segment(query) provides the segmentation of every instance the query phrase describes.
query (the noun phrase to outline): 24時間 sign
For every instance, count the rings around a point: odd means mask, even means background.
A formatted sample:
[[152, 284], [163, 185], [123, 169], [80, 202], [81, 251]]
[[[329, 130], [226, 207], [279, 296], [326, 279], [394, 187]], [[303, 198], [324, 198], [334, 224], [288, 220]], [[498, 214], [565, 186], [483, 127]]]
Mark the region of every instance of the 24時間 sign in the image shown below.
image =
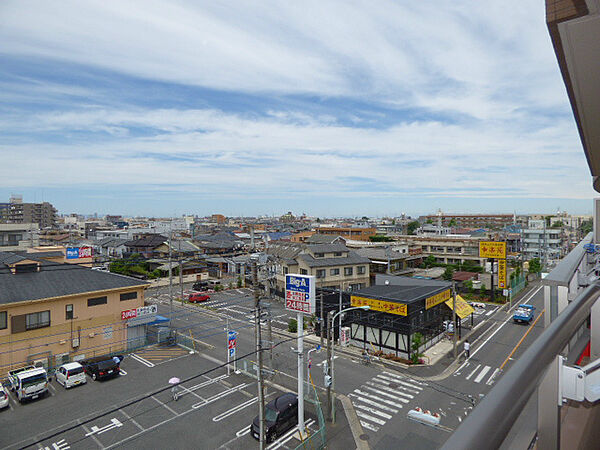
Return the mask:
[[68, 247], [66, 251], [66, 259], [76, 259], [92, 257], [93, 256], [93, 252], [91, 247]]
[[286, 309], [292, 311], [308, 314], [313, 314], [315, 311], [315, 300], [316, 296], [315, 291], [315, 276], [292, 274], [286, 274], [286, 290], [285, 294], [286, 304]]

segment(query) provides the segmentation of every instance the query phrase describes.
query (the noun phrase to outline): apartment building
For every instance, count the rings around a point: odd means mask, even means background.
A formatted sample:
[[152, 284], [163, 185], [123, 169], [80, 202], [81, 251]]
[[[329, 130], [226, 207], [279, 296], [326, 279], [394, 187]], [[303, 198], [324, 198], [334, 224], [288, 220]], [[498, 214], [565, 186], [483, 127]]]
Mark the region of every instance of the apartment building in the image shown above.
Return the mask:
[[565, 252], [568, 243], [563, 240], [565, 236], [560, 228], [547, 228], [545, 220], [541, 219], [539, 220], [530, 220], [527, 228], [523, 230], [523, 242], [522, 246], [525, 259], [529, 260], [533, 258], [541, 258], [544, 262], [560, 260]]
[[301, 244], [289, 242], [275, 242], [270, 245], [267, 253], [276, 259], [276, 290], [281, 293], [285, 290], [285, 274], [294, 273], [316, 276], [316, 288], [328, 288], [348, 290], [356, 290], [369, 286], [370, 272], [369, 268], [370, 260], [349, 249], [341, 242], [330, 244]]
[[57, 224], [57, 210], [49, 202], [37, 203], [23, 203], [21, 196], [15, 196], [10, 199], [9, 204], [3, 204], [2, 213], [0, 220], [5, 223], [14, 224], [24, 224], [33, 223], [38, 224], [40, 229], [47, 228], [55, 228]]
[[377, 234], [377, 229], [373, 227], [366, 228], [362, 227], [349, 227], [327, 226], [322, 226], [316, 229], [317, 234], [332, 236], [340, 236], [346, 239], [353, 240], [365, 241], [369, 241], [369, 237]]
[[474, 214], [452, 215], [441, 213], [433, 215], [429, 215], [422, 217], [422, 221], [430, 221], [436, 224], [447, 227], [483, 228], [488, 228], [501, 229], [508, 225], [512, 224], [514, 220], [514, 216], [510, 214]]
[[424, 259], [430, 256], [435, 257], [437, 262], [447, 264], [463, 264], [468, 261], [477, 265], [484, 266], [485, 258], [479, 258], [479, 242], [486, 239], [482, 237], [454, 236], [414, 236], [408, 235], [401, 238], [411, 244], [421, 246], [423, 257]]
[[34, 254], [18, 254], [4, 251], [0, 256], [0, 345], [0, 374], [25, 364], [38, 363], [49, 368], [70, 360], [76, 360], [97, 355], [120, 352], [145, 342], [145, 324], [155, 320], [156, 311], [144, 307], [144, 290], [149, 284], [128, 277], [45, 260]]
[[0, 224], [0, 252], [5, 251], [19, 251], [24, 250], [27, 248], [34, 247], [39, 245], [39, 225], [34, 223], [14, 224]]

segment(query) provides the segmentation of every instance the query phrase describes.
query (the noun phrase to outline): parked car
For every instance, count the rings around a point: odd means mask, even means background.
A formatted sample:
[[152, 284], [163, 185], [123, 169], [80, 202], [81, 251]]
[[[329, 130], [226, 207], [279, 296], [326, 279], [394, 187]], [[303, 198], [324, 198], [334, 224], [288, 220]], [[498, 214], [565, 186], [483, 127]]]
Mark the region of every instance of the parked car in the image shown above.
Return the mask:
[[[289, 430], [298, 424], [298, 399], [296, 394], [290, 393], [285, 393], [268, 403], [265, 408], [265, 434], [267, 442], [272, 442]], [[251, 433], [254, 438], [259, 439], [259, 419], [256, 415], [251, 426]]]
[[48, 375], [44, 367], [25, 366], [8, 372], [8, 377], [12, 391], [16, 392], [18, 400], [22, 402], [27, 399], [35, 399], [46, 394], [48, 391]]
[[9, 406], [9, 403], [8, 394], [5, 388], [0, 384], [0, 409], [3, 409]]
[[81, 384], [85, 384], [87, 381], [84, 368], [80, 363], [76, 362], [72, 362], [65, 364], [61, 365], [55, 372], [56, 381], [60, 384], [67, 389], [74, 386]]
[[197, 291], [201, 291], [206, 289], [208, 286], [209, 285], [207, 281], [201, 281], [193, 284], [192, 289]]
[[189, 297], [188, 301], [192, 303], [197, 302], [202, 302], [206, 301], [210, 299], [210, 296], [206, 294], [190, 294]]
[[120, 372], [120, 363], [122, 358], [115, 356], [114, 357], [108, 356], [101, 356], [80, 361], [80, 364], [83, 366], [85, 373], [89, 375], [94, 381], [108, 378], [118, 376]]

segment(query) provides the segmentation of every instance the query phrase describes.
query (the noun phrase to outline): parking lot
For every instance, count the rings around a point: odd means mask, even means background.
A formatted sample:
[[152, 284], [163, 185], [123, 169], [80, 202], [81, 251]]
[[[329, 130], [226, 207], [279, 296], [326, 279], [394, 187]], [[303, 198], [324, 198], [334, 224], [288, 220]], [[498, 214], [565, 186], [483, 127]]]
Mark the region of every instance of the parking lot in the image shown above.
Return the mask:
[[[249, 435], [249, 424], [257, 413], [256, 384], [252, 378], [239, 374], [227, 375], [224, 367], [211, 371], [217, 364], [201, 355], [187, 351], [149, 366], [134, 356], [126, 356], [121, 365], [121, 374], [116, 378], [94, 382], [88, 376], [86, 384], [66, 390], [55, 381], [51, 381], [49, 395], [33, 401], [20, 404], [10, 392], [10, 406], [0, 413], [2, 428], [0, 435], [0, 448], [15, 449], [20, 448], [75, 449], [106, 448], [244, 448], [257, 446], [257, 442]], [[269, 448], [295, 448], [299, 443], [290, 432], [279, 438]], [[186, 381], [179, 386], [178, 399], [174, 400], [168, 380], [174, 376]], [[267, 402], [282, 393], [270, 387], [266, 389]], [[308, 417], [309, 428], [316, 429], [313, 418]]]

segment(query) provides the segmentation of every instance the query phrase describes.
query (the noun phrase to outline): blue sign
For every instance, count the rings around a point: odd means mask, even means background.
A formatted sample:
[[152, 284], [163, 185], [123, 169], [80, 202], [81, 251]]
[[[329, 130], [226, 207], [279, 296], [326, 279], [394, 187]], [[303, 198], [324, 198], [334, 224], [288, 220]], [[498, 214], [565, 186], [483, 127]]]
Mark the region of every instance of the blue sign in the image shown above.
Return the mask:
[[291, 274], [286, 274], [286, 288], [285, 297], [286, 303], [285, 308], [289, 310], [307, 314], [315, 313], [315, 287], [316, 281], [314, 276]]
[[234, 356], [235, 352], [235, 347], [230, 349], [229, 350], [229, 354], [230, 356]]
[[71, 247], [72, 248], [67, 248], [66, 253], [66, 258], [69, 259], [78, 259], [79, 257], [79, 248], [75, 248]]

